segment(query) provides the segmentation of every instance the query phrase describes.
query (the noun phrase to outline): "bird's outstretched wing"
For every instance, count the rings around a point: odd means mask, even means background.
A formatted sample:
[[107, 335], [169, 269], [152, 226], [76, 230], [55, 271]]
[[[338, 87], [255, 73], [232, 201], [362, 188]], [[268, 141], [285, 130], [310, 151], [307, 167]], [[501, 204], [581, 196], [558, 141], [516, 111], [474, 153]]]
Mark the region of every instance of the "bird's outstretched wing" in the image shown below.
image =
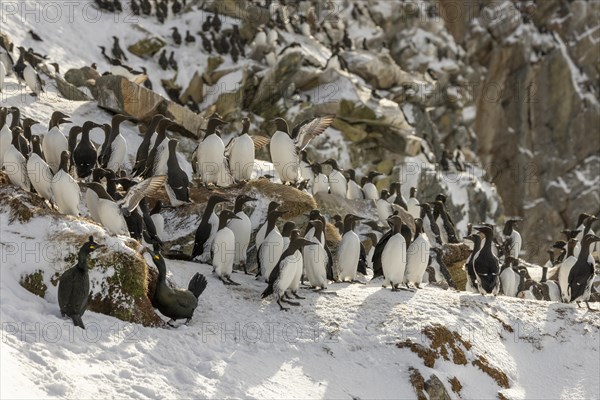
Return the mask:
[[327, 116], [321, 117], [308, 122], [306, 121], [302, 122], [299, 126], [295, 127], [292, 133], [292, 137], [294, 140], [298, 151], [303, 150], [313, 138], [321, 134], [333, 123], [335, 116], [331, 115]]
[[302, 121], [292, 129], [291, 135], [290, 135], [292, 139], [296, 139], [298, 136], [300, 129], [314, 120], [315, 119], [307, 119]]
[[132, 212], [139, 204], [141, 200], [145, 197], [153, 195], [161, 186], [163, 186], [167, 178], [167, 175], [158, 175], [147, 179], [130, 188], [126, 195], [119, 203], [120, 207]]
[[265, 146], [270, 142], [270, 138], [264, 137], [266, 136], [257, 135], [255, 136], [250, 136], [252, 140], [254, 143], [254, 150], [258, 150]]

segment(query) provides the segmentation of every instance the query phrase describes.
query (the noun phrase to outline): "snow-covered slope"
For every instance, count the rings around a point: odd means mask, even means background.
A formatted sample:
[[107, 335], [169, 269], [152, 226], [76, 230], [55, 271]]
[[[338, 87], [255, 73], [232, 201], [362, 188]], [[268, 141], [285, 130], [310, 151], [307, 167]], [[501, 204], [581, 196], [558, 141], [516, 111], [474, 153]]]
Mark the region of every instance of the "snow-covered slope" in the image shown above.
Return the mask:
[[[240, 274], [233, 276], [242, 286], [226, 287], [212, 277], [190, 325], [172, 329], [146, 328], [92, 312], [83, 316], [88, 330], [73, 329], [71, 322], [59, 317], [58, 305], [35, 296], [17, 284], [20, 264], [3, 262], [1, 281], [2, 327], [2, 398], [76, 397], [81, 398], [103, 397], [164, 398], [199, 397], [228, 398], [413, 398], [415, 394], [409, 382], [409, 367], [417, 368], [426, 379], [434, 372], [452, 393], [447, 379], [457, 377], [463, 386], [461, 398], [495, 398], [498, 392], [511, 399], [597, 398], [600, 394], [599, 341], [600, 316], [569, 305], [501, 298], [484, 298], [478, 295], [445, 291], [430, 286], [415, 293], [393, 293], [373, 283], [366, 286], [345, 284], [331, 285], [337, 295], [303, 291], [302, 306], [283, 313], [274, 302], [259, 299], [265, 284]], [[397, 343], [409, 341], [435, 349], [425, 331], [438, 324], [460, 333], [460, 337], [473, 346], [468, 350], [458, 343], [458, 351], [464, 351], [467, 365], [458, 365], [438, 355], [433, 369], [424, 366], [424, 361], [407, 348], [398, 348]], [[169, 261], [173, 281], [182, 287], [196, 271], [210, 276], [211, 266]], [[507, 375], [510, 388], [503, 388], [491, 377], [471, 363], [480, 358]]]

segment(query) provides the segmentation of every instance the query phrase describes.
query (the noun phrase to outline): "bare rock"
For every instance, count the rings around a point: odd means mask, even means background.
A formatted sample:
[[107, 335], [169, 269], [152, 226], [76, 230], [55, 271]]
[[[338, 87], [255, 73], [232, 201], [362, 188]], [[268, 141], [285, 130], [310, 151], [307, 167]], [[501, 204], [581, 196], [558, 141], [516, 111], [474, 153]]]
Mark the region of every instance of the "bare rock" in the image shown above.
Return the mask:
[[162, 38], [156, 37], [152, 37], [143, 39], [129, 46], [128, 47], [128, 51], [137, 56], [142, 58], [151, 57], [159, 51], [165, 46], [166, 46], [166, 42]]
[[299, 69], [304, 57], [300, 51], [289, 52], [279, 59], [277, 65], [270, 69], [259, 85], [256, 93], [251, 104], [251, 109], [260, 114], [281, 98], [292, 81], [293, 77]]
[[508, 36], [513, 32], [514, 32], [521, 22], [521, 14], [519, 11], [511, 1], [506, 1], [502, 3], [493, 3], [484, 8], [481, 13], [479, 18], [481, 23], [492, 35], [495, 39], [499, 40]]
[[393, 87], [413, 80], [411, 76], [400, 68], [391, 57], [389, 54], [381, 53], [375, 56], [373, 53], [364, 51], [349, 51], [343, 53], [343, 59], [347, 62], [349, 71], [358, 75], [364, 79], [373, 86], [378, 89], [389, 89]]
[[425, 383], [425, 390], [428, 395], [430, 400], [452, 400], [448, 393], [444, 385], [440, 379], [434, 374], [432, 374], [429, 379]]
[[159, 112], [165, 115], [184, 128], [186, 133], [190, 136], [196, 138], [203, 136], [200, 130], [203, 126], [205, 119], [185, 107], [166, 99], [154, 92], [132, 82], [120, 76], [109, 75], [100, 77], [96, 81], [98, 106], [104, 108], [108, 109], [116, 113], [120, 113], [131, 116], [140, 120], [145, 120]]
[[58, 89], [60, 93], [65, 99], [73, 101], [87, 101], [91, 100], [89, 96], [75, 86], [68, 82], [60, 76], [55, 76], [55, 80]]
[[71, 69], [67, 71], [64, 75], [65, 80], [71, 84], [77, 87], [85, 87], [89, 86], [88, 81], [92, 80], [96, 80], [102, 77], [97, 71], [92, 68], [86, 66], [78, 69]]

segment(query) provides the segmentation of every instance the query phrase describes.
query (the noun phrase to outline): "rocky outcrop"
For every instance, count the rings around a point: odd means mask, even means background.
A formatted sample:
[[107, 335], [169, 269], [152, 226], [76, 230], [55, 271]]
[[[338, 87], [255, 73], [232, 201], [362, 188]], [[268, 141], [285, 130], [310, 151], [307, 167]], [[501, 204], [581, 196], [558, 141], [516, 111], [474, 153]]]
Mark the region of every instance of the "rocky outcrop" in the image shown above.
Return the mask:
[[425, 390], [428, 395], [430, 400], [450, 400], [451, 398], [448, 393], [447, 390], [441, 380], [434, 374], [432, 374], [429, 380], [425, 382]]
[[[190, 254], [194, 243], [194, 235], [205, 209], [208, 198], [213, 195], [218, 194], [228, 199], [233, 203], [238, 195], [244, 193], [259, 200], [252, 210], [253, 203], [249, 203], [247, 213], [252, 214], [256, 213], [260, 216], [259, 220], [264, 221], [266, 217], [267, 208], [270, 201], [276, 201], [280, 203], [280, 209], [288, 211], [281, 220], [292, 220], [302, 229], [308, 222], [305, 214], [318, 207], [313, 197], [290, 186], [273, 183], [265, 178], [251, 181], [245, 184], [237, 184], [224, 188], [217, 188], [213, 190], [209, 190], [203, 187], [190, 187], [190, 199], [194, 202], [189, 205], [164, 211], [165, 221], [165, 232], [170, 239], [166, 243], [165, 249]], [[163, 202], [168, 203], [168, 197], [162, 188], [157, 194], [156, 199], [160, 198]], [[249, 262], [253, 262], [255, 257], [249, 256]], [[231, 208], [231, 204], [224, 207]]]
[[128, 51], [135, 55], [139, 57], [151, 57], [155, 54], [167, 44], [162, 38], [156, 37], [149, 37], [141, 40], [129, 46], [128, 47]]
[[188, 135], [197, 138], [203, 136], [200, 130], [204, 123], [205, 119], [187, 108], [168, 100], [154, 92], [132, 82], [120, 76], [110, 75], [98, 78], [95, 85], [97, 92], [96, 98], [98, 106], [112, 111], [118, 113], [128, 115], [140, 120], [145, 120], [150, 118], [158, 112], [170, 118], [184, 128]]
[[377, 54], [365, 51], [350, 51], [344, 52], [343, 56], [348, 66], [349, 71], [363, 78], [376, 89], [387, 89], [407, 83], [414, 82], [415, 79], [401, 69], [395, 62], [390, 55], [385, 53]]

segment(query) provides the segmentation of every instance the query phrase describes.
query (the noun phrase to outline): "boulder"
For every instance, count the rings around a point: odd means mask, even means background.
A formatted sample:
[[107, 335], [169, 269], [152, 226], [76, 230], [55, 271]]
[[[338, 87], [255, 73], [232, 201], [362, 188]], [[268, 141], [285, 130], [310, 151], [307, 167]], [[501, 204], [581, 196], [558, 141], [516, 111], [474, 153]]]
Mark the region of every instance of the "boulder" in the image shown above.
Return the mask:
[[88, 101], [92, 99], [89, 96], [79, 89], [74, 85], [70, 83], [61, 77], [56, 74], [55, 80], [57, 87], [60, 93], [65, 99], [73, 101]]
[[202, 74], [195, 72], [187, 87], [184, 91], [180, 97], [180, 100], [183, 104], [187, 104], [190, 100], [196, 103], [201, 103], [204, 98], [204, 80]]
[[417, 136], [413, 135], [408, 135], [406, 138], [405, 146], [405, 150], [404, 151], [407, 156], [416, 156], [421, 153], [421, 149], [423, 145], [423, 139]]
[[155, 114], [160, 112], [170, 118], [185, 129], [185, 133], [194, 138], [198, 138], [203, 136], [200, 130], [203, 126], [205, 119], [186, 108], [172, 101], [168, 100], [156, 93], [142, 86], [136, 84], [120, 76], [110, 75], [100, 77], [96, 81], [97, 94], [96, 98], [99, 107], [107, 109], [116, 113], [120, 113], [131, 116], [139, 120], [146, 120]]
[[452, 400], [448, 393], [447, 390], [441, 380], [434, 374], [432, 374], [429, 379], [425, 383], [424, 387], [429, 397], [429, 400]]
[[496, 40], [500, 40], [509, 36], [521, 23], [521, 14], [519, 11], [511, 1], [505, 1], [502, 3], [493, 3], [482, 9], [479, 20], [482, 26], [487, 29]]
[[413, 81], [413, 77], [401, 69], [388, 53], [381, 53], [376, 55], [371, 52], [363, 51], [345, 51], [342, 55], [348, 66], [349, 71], [359, 76], [364, 79], [375, 88], [387, 90], [404, 83]]
[[69, 83], [77, 87], [90, 87], [88, 81], [92, 80], [96, 80], [102, 77], [95, 69], [86, 66], [81, 68], [68, 70], [64, 75], [64, 79]]
[[7, 49], [10, 49], [13, 44], [9, 37], [6, 33], [2, 32], [0, 34], [0, 47]]
[[[167, 240], [165, 248], [171, 251], [178, 251], [189, 255], [193, 247], [195, 232], [201, 219], [208, 200], [211, 195], [218, 194], [227, 198], [233, 203], [238, 195], [244, 193], [258, 199], [257, 208], [251, 209], [251, 202], [247, 211], [251, 214], [258, 213], [259, 220], [263, 221], [266, 217], [266, 212], [269, 202], [274, 200], [281, 203], [280, 208], [289, 212], [282, 219], [295, 221], [299, 227], [303, 227], [307, 221], [305, 214], [318, 206], [311, 196], [292, 187], [271, 182], [267, 179], [262, 178], [245, 183], [235, 184], [226, 188], [217, 188], [210, 190], [203, 187], [190, 187], [190, 197], [193, 203], [185, 206], [164, 210], [166, 224], [165, 231], [170, 240]], [[161, 189], [154, 199], [160, 199], [168, 203], [168, 198], [165, 191]], [[253, 262], [254, 258], [250, 257], [248, 261]]]
[[354, 143], [359, 142], [367, 138], [368, 135], [366, 131], [357, 126], [350, 124], [339, 118], [336, 118], [332, 125], [334, 128], [339, 130], [343, 133], [345, 138], [350, 141]]
[[133, 44], [128, 47], [128, 51], [137, 56], [142, 58], [146, 58], [151, 57], [159, 51], [165, 46], [166, 46], [166, 42], [162, 38], [158, 37], [152, 37], [143, 39]]

